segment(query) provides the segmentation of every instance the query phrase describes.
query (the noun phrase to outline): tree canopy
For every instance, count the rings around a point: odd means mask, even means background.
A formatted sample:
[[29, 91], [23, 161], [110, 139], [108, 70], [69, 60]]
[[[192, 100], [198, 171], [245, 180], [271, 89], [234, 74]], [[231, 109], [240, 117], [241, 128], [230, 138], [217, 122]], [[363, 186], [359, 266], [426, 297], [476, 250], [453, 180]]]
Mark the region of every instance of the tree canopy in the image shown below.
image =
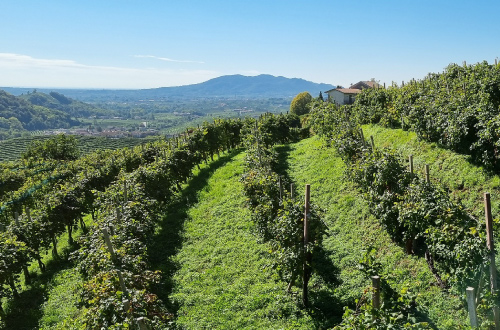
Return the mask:
[[49, 160], [73, 160], [78, 158], [79, 154], [77, 143], [77, 139], [73, 136], [62, 134], [56, 136], [43, 141], [40, 140], [34, 141], [28, 146], [27, 151], [23, 154], [23, 158], [27, 159], [29, 158], [33, 158]]
[[301, 115], [306, 114], [309, 112], [310, 108], [309, 109], [309, 104], [313, 99], [309, 92], [302, 92], [295, 96], [291, 103], [290, 107], [290, 111], [292, 114]]

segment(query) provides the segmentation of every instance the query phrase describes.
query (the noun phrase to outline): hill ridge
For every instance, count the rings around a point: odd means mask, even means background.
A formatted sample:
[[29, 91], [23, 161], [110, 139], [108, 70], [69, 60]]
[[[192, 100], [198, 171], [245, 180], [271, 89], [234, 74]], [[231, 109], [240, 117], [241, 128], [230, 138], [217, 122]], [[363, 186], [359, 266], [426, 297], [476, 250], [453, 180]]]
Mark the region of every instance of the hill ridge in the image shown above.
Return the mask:
[[[147, 89], [124, 90], [102, 89], [98, 90], [82, 89], [46, 89], [42, 88], [37, 90], [47, 93], [53, 91], [61, 93], [68, 97], [83, 101], [98, 97], [102, 98], [107, 95], [111, 96], [115, 99], [117, 96], [131, 100], [147, 99], [152, 98], [158, 99], [165, 98], [216, 98], [220, 97], [229, 98], [290, 98], [303, 91], [308, 91], [311, 95], [316, 96], [321, 92], [334, 88], [334, 85], [323, 83], [316, 83], [300, 78], [289, 78], [281, 76], [276, 76], [268, 74], [262, 74], [254, 76], [247, 76], [239, 74], [233, 75], [225, 75], [210, 79], [200, 83], [180, 86], [166, 87], [162, 87]], [[32, 88], [23, 88], [1, 87], [5, 90], [12, 94], [17, 95], [33, 90]]]

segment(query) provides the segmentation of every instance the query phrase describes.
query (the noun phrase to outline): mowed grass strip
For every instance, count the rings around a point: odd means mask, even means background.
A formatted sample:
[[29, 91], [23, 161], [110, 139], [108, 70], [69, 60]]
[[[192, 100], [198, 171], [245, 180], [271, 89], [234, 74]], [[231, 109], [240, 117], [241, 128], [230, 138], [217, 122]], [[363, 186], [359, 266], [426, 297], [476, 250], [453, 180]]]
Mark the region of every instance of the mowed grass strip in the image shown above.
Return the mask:
[[172, 299], [177, 307], [177, 326], [187, 329], [312, 329], [314, 326], [309, 316], [298, 308], [294, 297], [286, 292], [287, 283], [280, 281], [271, 267], [272, 261], [267, 244], [259, 243], [253, 232], [250, 210], [246, 207], [241, 184], [239, 180], [244, 170], [243, 165], [244, 153], [241, 153], [224, 166], [217, 169], [208, 180], [204, 188], [198, 192], [197, 203], [188, 210], [184, 225], [182, 246], [173, 259], [179, 268], [173, 277], [173, 290]]
[[376, 260], [382, 267], [381, 278], [389, 282], [395, 291], [409, 290], [414, 293], [417, 305], [420, 312], [420, 321], [428, 321], [437, 329], [450, 329], [466, 328], [468, 323], [466, 311], [458, 296], [446, 293], [435, 285], [435, 280], [423, 258], [406, 255], [403, 248], [394, 244], [379, 223], [370, 213], [369, 207], [358, 190], [345, 177], [345, 165], [332, 148], [326, 148], [317, 136], [292, 145], [288, 148], [287, 165], [289, 175], [296, 185], [297, 194], [303, 194], [305, 184], [311, 184], [311, 202], [315, 203], [325, 210], [324, 220], [330, 230], [322, 243], [328, 258], [339, 270], [340, 285], [333, 288], [325, 287], [318, 275], [313, 275], [311, 282], [311, 304], [323, 314], [323, 327], [331, 327], [333, 322], [338, 322], [342, 314], [342, 306], [349, 305], [354, 308], [356, 299], [361, 298], [365, 289], [370, 286], [371, 280], [359, 269], [359, 261], [370, 247], [377, 249]]

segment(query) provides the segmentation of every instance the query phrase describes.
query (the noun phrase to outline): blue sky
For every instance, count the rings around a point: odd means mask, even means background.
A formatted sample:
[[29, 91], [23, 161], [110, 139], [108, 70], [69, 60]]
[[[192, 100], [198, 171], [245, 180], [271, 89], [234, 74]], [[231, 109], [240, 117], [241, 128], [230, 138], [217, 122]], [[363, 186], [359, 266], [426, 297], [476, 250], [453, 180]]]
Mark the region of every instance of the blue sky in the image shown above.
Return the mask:
[[358, 81], [373, 78], [387, 84], [421, 78], [430, 72], [441, 72], [449, 63], [474, 63], [485, 60], [491, 63], [500, 56], [500, 1], [411, 1], [407, 0], [391, 1], [336, 1], [255, 0], [251, 1], [203, 0], [98, 0], [45, 0], [1, 0], [0, 5], [0, 87], [149, 88], [197, 83], [222, 75], [239, 74], [248, 75], [269, 74], [345, 86]]

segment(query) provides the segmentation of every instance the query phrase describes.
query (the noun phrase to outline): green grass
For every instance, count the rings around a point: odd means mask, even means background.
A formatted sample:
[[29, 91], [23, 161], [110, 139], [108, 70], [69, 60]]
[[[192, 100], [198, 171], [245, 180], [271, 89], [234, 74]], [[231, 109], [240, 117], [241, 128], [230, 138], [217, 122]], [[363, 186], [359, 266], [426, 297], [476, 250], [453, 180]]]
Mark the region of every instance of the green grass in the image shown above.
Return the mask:
[[[23, 275], [20, 276], [19, 290], [20, 298], [4, 299], [3, 303], [6, 313], [6, 317], [3, 321], [2, 328], [7, 330], [14, 329], [67, 329], [67, 326], [60, 326], [64, 321], [68, 324], [72, 324], [75, 315], [80, 313], [78, 305], [79, 295], [79, 289], [83, 283], [83, 279], [76, 269], [74, 264], [68, 260], [69, 254], [77, 248], [68, 244], [68, 236], [66, 231], [58, 240], [59, 259], [54, 259], [50, 251], [45, 252], [42, 259], [46, 266], [46, 271], [42, 273], [35, 260], [28, 268], [31, 276], [31, 284], [26, 283]], [[77, 238], [83, 233], [80, 229], [73, 232], [73, 239]], [[89, 216], [84, 219], [88, 226], [91, 220]]]
[[465, 309], [457, 297], [444, 292], [437, 287], [424, 259], [406, 255], [402, 247], [396, 246], [370, 213], [368, 206], [358, 191], [344, 177], [344, 165], [340, 158], [335, 155], [332, 149], [324, 148], [319, 138], [311, 138], [290, 146], [287, 159], [288, 174], [296, 184], [298, 194], [303, 194], [305, 183], [311, 184], [311, 201], [326, 210], [324, 220], [329, 228], [329, 232], [323, 243], [326, 254], [331, 263], [340, 269], [339, 278], [341, 284], [333, 289], [322, 286], [321, 276], [313, 275], [311, 297], [312, 305], [323, 314], [317, 316], [326, 326], [333, 326], [332, 322], [337, 322], [342, 313], [341, 306], [354, 304], [354, 300], [361, 297], [365, 288], [369, 287], [369, 279], [358, 269], [358, 262], [364, 254], [365, 250], [372, 246], [377, 249], [377, 261], [382, 264], [383, 272], [380, 276], [389, 282], [395, 290], [409, 289], [417, 295], [416, 301], [419, 308], [421, 320], [428, 321], [439, 329], [456, 329], [467, 324]]
[[490, 192], [491, 196], [493, 217], [497, 217], [500, 210], [500, 177], [483, 169], [470, 162], [468, 156], [458, 154], [450, 150], [440, 148], [434, 143], [428, 143], [418, 140], [415, 133], [396, 129], [388, 129], [375, 125], [367, 125], [363, 127], [365, 137], [373, 135], [376, 146], [389, 147], [399, 150], [402, 156], [407, 160], [410, 154], [414, 154], [414, 167], [416, 172], [424, 177], [424, 165], [429, 163], [431, 181], [439, 182], [448, 188], [456, 199], [462, 202], [469, 212], [482, 222], [484, 218], [484, 209], [483, 196], [484, 192]]
[[270, 267], [271, 261], [267, 245], [258, 242], [254, 234], [249, 210], [245, 207], [240, 177], [243, 172], [243, 154], [239, 154], [212, 173], [203, 171], [198, 175], [205, 175], [206, 185], [197, 194], [193, 204], [185, 213], [184, 226], [182, 232], [182, 245], [172, 261], [178, 267], [172, 279], [173, 291], [171, 297], [176, 307], [178, 327], [188, 329], [309, 329], [314, 328], [311, 318], [298, 308], [294, 297], [286, 293], [286, 284], [278, 279]]
[[[177, 253], [171, 252], [168, 265], [173, 269], [168, 296], [177, 315], [177, 326], [188, 329], [219, 328], [225, 329], [244, 328], [329, 328], [340, 322], [344, 306], [354, 307], [356, 299], [360, 299], [370, 283], [369, 279], [359, 268], [359, 261], [370, 246], [377, 249], [377, 260], [382, 266], [381, 276], [396, 291], [408, 289], [415, 294], [419, 320], [428, 322], [437, 329], [451, 329], [466, 328], [468, 322], [465, 307], [459, 297], [440, 289], [423, 258], [406, 255], [403, 248], [394, 244], [372, 215], [367, 204], [357, 190], [344, 176], [344, 164], [331, 149], [324, 148], [319, 138], [311, 138], [295, 144], [279, 147], [281, 168], [295, 183], [296, 194], [303, 194], [305, 183], [311, 184], [311, 200], [325, 210], [324, 220], [329, 228], [323, 244], [324, 254], [315, 258], [318, 268], [310, 283], [310, 309], [307, 313], [297, 307], [301, 295], [296, 287], [292, 295], [285, 293], [286, 284], [278, 279], [274, 270], [268, 266], [272, 263], [265, 244], [257, 242], [249, 212], [245, 206], [239, 178], [243, 172], [242, 154], [221, 163], [214, 169], [203, 168], [193, 180], [193, 191], [184, 197], [190, 201], [190, 205], [179, 203], [167, 217], [177, 219], [175, 248]], [[461, 159], [473, 174], [477, 169], [460, 156], [454, 155], [455, 159]], [[411, 151], [417, 156], [427, 159], [422, 147]], [[395, 137], [396, 141], [405, 141], [400, 137]]]
[[[243, 171], [244, 153], [234, 152], [227, 154], [197, 170], [180, 195], [169, 207], [148, 251], [151, 264], [163, 272], [162, 282], [155, 291], [176, 316], [176, 326], [185, 329], [319, 329], [329, 328], [340, 322], [344, 305], [352, 307], [370, 284], [369, 278], [359, 269], [358, 265], [366, 250], [372, 246], [377, 249], [377, 260], [382, 266], [381, 276], [397, 291], [408, 288], [415, 294], [420, 320], [428, 321], [437, 329], [467, 328], [468, 321], [465, 308], [459, 297], [439, 289], [423, 258], [406, 255], [403, 248], [394, 244], [372, 215], [367, 204], [356, 188], [344, 176], [344, 163], [331, 149], [325, 148], [318, 138], [314, 137], [291, 145], [278, 147], [281, 169], [294, 181], [296, 194], [303, 195], [305, 183], [311, 184], [311, 200], [325, 210], [324, 220], [329, 230], [323, 242], [323, 254], [314, 258], [319, 270], [313, 276], [310, 283], [310, 308], [307, 312], [299, 308], [300, 295], [298, 287], [290, 294], [286, 293], [287, 284], [279, 279], [271, 266], [272, 262], [267, 243], [258, 242], [239, 180]], [[431, 178], [444, 184], [476, 217], [483, 219], [482, 193], [489, 190], [492, 194], [494, 217], [499, 210], [498, 194], [500, 179], [469, 162], [467, 157], [440, 148], [434, 144], [419, 142], [413, 133], [372, 126], [364, 126], [365, 136], [373, 135], [377, 146], [390, 146], [399, 150], [404, 158], [413, 153], [416, 171], [423, 174], [423, 164], [431, 164]], [[70, 263], [63, 261], [51, 261], [50, 253], [45, 257], [50, 270], [45, 274], [40, 274], [35, 262], [30, 269], [36, 276], [32, 285], [22, 284], [21, 299], [3, 303], [8, 314], [4, 329], [65, 329], [78, 317], [78, 290], [83, 280]], [[60, 238], [59, 249], [64, 249], [66, 236]]]
[[80, 297], [80, 290], [84, 281], [82, 276], [76, 268], [70, 268], [59, 271], [50, 281], [47, 289], [46, 300], [41, 307], [42, 313], [39, 323], [39, 328], [44, 330], [55, 329], [67, 329], [69, 325], [75, 326], [74, 321], [78, 319], [81, 311], [78, 305]]

